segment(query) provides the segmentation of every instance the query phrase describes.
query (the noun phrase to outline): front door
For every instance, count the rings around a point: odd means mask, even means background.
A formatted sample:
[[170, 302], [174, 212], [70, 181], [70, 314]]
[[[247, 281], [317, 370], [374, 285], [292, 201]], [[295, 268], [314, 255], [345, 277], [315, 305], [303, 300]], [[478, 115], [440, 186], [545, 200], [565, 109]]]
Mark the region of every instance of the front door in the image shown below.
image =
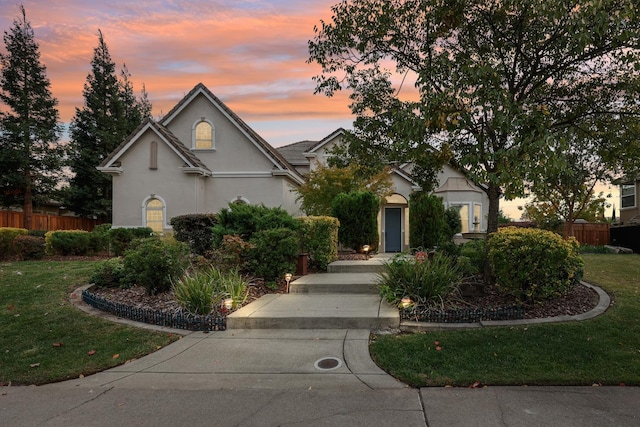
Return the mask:
[[385, 210], [385, 252], [402, 252], [402, 207], [387, 207]]

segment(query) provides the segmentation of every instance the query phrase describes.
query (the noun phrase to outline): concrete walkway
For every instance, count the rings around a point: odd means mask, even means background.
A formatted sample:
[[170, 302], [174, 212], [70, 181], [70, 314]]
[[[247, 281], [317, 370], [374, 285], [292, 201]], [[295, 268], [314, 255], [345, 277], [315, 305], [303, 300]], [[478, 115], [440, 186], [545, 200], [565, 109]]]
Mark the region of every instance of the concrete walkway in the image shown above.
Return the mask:
[[[0, 426], [111, 426], [115, 425], [192, 426], [430, 426], [640, 426], [640, 387], [490, 387], [481, 389], [441, 388], [411, 389], [385, 373], [372, 362], [368, 352], [369, 329], [336, 328], [332, 329], [237, 329], [208, 333], [196, 332], [186, 333], [180, 340], [143, 358], [97, 374], [65, 382], [36, 387], [0, 387]], [[303, 292], [292, 297], [310, 297]]]

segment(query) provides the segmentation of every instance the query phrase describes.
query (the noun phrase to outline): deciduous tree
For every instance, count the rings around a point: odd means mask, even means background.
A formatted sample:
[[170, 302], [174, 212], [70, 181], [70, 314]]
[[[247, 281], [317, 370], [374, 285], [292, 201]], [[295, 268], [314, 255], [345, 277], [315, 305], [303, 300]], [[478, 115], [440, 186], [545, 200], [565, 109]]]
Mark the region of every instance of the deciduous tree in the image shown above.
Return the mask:
[[[559, 0], [347, 0], [332, 6], [332, 20], [321, 22], [309, 44], [310, 62], [320, 64], [322, 71], [316, 78], [316, 92], [330, 96], [342, 88], [350, 91], [351, 109], [357, 116], [354, 133], [363, 143], [363, 157], [392, 155], [425, 168], [437, 165], [433, 153], [440, 153], [465, 170], [474, 181], [484, 184], [489, 200], [488, 232], [497, 231], [500, 196], [514, 197], [524, 195], [526, 181], [543, 180], [545, 171], [539, 167], [557, 156], [552, 143], [561, 134], [581, 129], [599, 146], [607, 144], [607, 150], [595, 150], [610, 170], [631, 169], [637, 166], [639, 105], [638, 94], [640, 39], [637, 0], [568, 1]], [[407, 93], [406, 87], [414, 83], [414, 91]]]
[[359, 166], [353, 163], [344, 167], [332, 167], [320, 165], [310, 173], [307, 181], [295, 189], [297, 196], [296, 200], [300, 201], [302, 211], [309, 215], [331, 215], [333, 201], [339, 193], [349, 193], [359, 191], [371, 191], [380, 198], [386, 197], [392, 193], [392, 185], [389, 168], [384, 168], [373, 175], [359, 173]]

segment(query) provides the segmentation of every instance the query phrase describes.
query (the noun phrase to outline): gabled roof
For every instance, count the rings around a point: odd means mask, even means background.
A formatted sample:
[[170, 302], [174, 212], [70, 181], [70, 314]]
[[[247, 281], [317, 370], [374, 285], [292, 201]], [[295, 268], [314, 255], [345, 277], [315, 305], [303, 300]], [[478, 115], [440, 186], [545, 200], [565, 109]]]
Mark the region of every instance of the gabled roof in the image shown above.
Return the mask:
[[312, 141], [306, 140], [279, 147], [278, 146], [277, 150], [283, 158], [284, 157], [291, 165], [309, 165], [309, 159], [303, 155], [312, 147], [318, 143], [318, 141]]
[[194, 99], [200, 95], [204, 96], [225, 116], [266, 156], [271, 160], [278, 169], [284, 170], [289, 172], [301, 183], [303, 179], [279, 152], [268, 143], [250, 127], [217, 97], [202, 83], [199, 83], [159, 121], [164, 127], [168, 126], [173, 119]]
[[211, 171], [202, 161], [165, 127], [157, 123], [151, 119], [147, 119], [102, 162], [97, 169], [108, 173], [118, 173], [119, 169], [119, 159], [145, 132], [150, 131], [154, 132], [160, 140], [169, 146], [185, 163], [185, 171], [196, 172], [205, 175], [210, 175]]
[[338, 128], [320, 141], [319, 141], [314, 145], [307, 150], [307, 153], [313, 153], [319, 149], [338, 136], [343, 135], [347, 132], [342, 128]]

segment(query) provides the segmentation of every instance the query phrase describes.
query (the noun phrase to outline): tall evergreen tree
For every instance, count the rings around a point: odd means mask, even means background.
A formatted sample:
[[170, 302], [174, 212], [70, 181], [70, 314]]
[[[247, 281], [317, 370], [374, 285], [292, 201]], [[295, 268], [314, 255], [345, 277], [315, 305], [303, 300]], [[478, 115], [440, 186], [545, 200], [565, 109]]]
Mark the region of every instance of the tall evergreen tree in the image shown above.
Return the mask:
[[122, 69], [120, 81], [117, 76], [115, 63], [112, 59], [102, 33], [99, 31], [98, 45], [94, 50], [94, 55], [91, 63], [92, 69], [87, 78], [83, 92], [85, 104], [82, 109], [77, 109], [70, 128], [72, 152], [71, 168], [75, 175], [71, 180], [68, 204], [71, 209], [82, 216], [94, 216], [106, 221], [111, 220], [112, 188], [111, 177], [98, 171], [96, 167], [148, 116], [151, 108], [144, 91], [144, 101], [138, 101], [133, 94], [133, 86], [129, 79], [130, 75], [126, 66]]
[[7, 207], [14, 206], [22, 206], [24, 217], [24, 228], [32, 229], [33, 202], [39, 199], [43, 200], [51, 198], [62, 172], [65, 148], [59, 141], [61, 132], [57, 102], [50, 90], [50, 82], [46, 75], [46, 68], [40, 61], [39, 46], [35, 40], [31, 23], [27, 21], [25, 9], [21, 6], [21, 16], [13, 22], [11, 30], [4, 32], [5, 53], [0, 53], [0, 100], [5, 105], [0, 113], [0, 205]]

